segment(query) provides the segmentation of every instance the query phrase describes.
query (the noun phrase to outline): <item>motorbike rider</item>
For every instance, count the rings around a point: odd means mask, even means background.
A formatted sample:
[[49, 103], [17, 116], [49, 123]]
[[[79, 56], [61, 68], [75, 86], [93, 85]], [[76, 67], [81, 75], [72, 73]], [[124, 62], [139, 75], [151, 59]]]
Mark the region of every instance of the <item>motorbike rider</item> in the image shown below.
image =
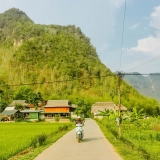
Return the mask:
[[84, 123], [81, 118], [82, 117], [78, 116], [75, 122], [75, 126], [76, 124], [80, 124], [84, 125]]
[[[84, 126], [84, 123], [80, 116], [78, 116], [75, 122], [76, 130], [76, 138], [78, 138], [78, 142], [80, 142], [80, 141], [84, 136], [84, 132], [82, 126]], [[78, 132], [82, 133], [81, 134], [80, 138], [81, 136], [80, 140], [78, 137], [79, 133]], [[79, 124], [80, 124], [80, 125], [79, 126]], [[78, 133], [78, 134], [77, 135], [77, 133]]]

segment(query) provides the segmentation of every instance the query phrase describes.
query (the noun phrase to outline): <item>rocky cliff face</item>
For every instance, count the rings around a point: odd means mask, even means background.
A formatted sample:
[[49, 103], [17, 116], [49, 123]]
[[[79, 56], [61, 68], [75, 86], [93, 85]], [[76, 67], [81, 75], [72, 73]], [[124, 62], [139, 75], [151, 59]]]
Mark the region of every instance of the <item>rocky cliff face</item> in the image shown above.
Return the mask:
[[160, 101], [160, 73], [152, 73], [147, 76], [144, 76], [140, 74], [135, 73], [137, 74], [135, 75], [126, 75], [124, 76], [124, 80], [129, 84], [131, 85], [142, 94], [148, 97], [155, 98], [159, 101]]

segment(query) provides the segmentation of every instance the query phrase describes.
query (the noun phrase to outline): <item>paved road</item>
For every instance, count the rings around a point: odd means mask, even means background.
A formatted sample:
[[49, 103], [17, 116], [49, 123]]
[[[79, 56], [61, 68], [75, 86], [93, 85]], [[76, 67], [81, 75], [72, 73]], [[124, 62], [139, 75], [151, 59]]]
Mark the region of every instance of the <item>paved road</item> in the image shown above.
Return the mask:
[[122, 159], [115, 151], [113, 147], [104, 136], [99, 128], [99, 126], [91, 119], [86, 119], [85, 125], [84, 128], [84, 136], [83, 140], [79, 143], [75, 137], [75, 129], [69, 132], [61, 138], [55, 143], [45, 150], [39, 155], [34, 159], [37, 160], [122, 160]]

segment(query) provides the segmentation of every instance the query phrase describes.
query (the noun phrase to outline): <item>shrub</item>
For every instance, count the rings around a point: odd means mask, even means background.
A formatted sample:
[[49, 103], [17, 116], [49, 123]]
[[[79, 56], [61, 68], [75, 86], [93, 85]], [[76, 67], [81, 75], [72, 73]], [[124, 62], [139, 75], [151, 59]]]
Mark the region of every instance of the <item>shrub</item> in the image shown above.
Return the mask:
[[38, 139], [37, 141], [37, 136], [35, 136], [31, 141], [31, 145], [34, 149], [35, 148], [37, 147]]
[[36, 148], [39, 143], [39, 146], [42, 146], [45, 142], [47, 138], [47, 135], [43, 133], [40, 135], [36, 136], [31, 140], [31, 144], [30, 145], [34, 148]]
[[61, 131], [65, 131], [70, 127], [67, 125], [62, 125], [64, 126], [60, 126], [58, 129], [59, 133]]
[[38, 142], [41, 147], [45, 142], [47, 138], [47, 135], [43, 133], [42, 134], [38, 136]]
[[156, 135], [156, 140], [159, 141], [160, 141], [160, 134], [158, 132]]
[[56, 114], [54, 118], [56, 122], [59, 122], [60, 118], [58, 114]]

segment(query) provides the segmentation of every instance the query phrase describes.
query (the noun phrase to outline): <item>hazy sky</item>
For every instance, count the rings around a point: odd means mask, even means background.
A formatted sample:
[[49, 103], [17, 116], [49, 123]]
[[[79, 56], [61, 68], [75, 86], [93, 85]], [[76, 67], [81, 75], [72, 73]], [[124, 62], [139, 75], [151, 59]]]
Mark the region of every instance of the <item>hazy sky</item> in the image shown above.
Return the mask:
[[[35, 23], [44, 24], [74, 25], [81, 28], [82, 32], [88, 37], [90, 38], [92, 44], [96, 49], [99, 57], [104, 64], [114, 72], [117, 71], [124, 71], [122, 72], [131, 71], [135, 71], [143, 73], [151, 73], [160, 72], [160, 0], [126, 0], [126, 8], [124, 26], [123, 48], [121, 53], [122, 34], [125, 4], [125, 0], [0, 0], [0, 14], [7, 10], [11, 8], [18, 8], [26, 13]], [[141, 65], [145, 63], [145, 65]]]

